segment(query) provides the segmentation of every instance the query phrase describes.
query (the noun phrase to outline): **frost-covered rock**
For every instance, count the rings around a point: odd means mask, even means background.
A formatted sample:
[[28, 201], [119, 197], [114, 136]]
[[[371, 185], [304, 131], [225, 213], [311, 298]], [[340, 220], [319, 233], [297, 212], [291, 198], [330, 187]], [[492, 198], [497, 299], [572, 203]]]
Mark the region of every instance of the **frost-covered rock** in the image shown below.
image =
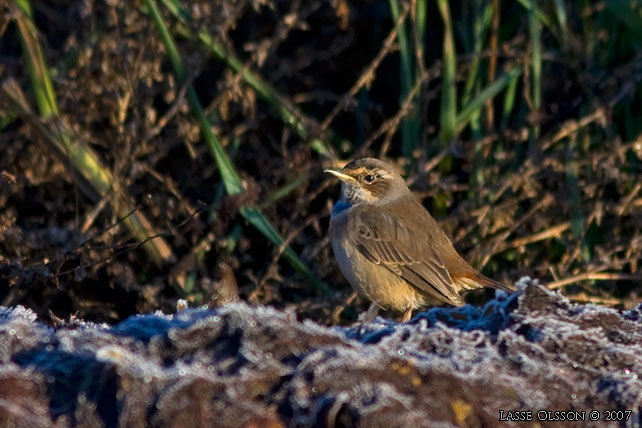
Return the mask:
[[[565, 297], [526, 280], [518, 293], [509, 296], [501, 292], [483, 307], [435, 308], [420, 314], [405, 325], [378, 318], [374, 323], [343, 328], [328, 328], [309, 321], [298, 322], [293, 313], [235, 303], [213, 310], [186, 309], [172, 316], [160, 314], [135, 316], [113, 327], [77, 322], [55, 330], [38, 322], [33, 312], [23, 308], [0, 308], [0, 424], [21, 427], [111, 426], [134, 427], [162, 426], [197, 427], [360, 426], [364, 427], [515, 426], [523, 424], [510, 419], [530, 417], [544, 426], [640, 426], [642, 405], [642, 305], [625, 313], [591, 305], [571, 304]], [[606, 421], [605, 417], [625, 418], [629, 409], [628, 422]], [[586, 420], [570, 422], [559, 418], [582, 417]], [[559, 419], [543, 423], [542, 418]]]

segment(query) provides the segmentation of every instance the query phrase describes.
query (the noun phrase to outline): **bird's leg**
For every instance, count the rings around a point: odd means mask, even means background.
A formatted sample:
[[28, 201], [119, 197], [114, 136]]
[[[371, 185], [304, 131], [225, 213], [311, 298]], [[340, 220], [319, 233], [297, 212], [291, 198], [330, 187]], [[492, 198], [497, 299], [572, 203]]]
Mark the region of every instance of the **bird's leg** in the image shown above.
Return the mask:
[[340, 321], [340, 316], [347, 306], [351, 304], [353, 300], [357, 297], [357, 292], [353, 292], [346, 300], [344, 304], [337, 306], [333, 312], [332, 317], [333, 323], [334, 325], [338, 325]]
[[373, 322], [377, 315], [378, 315], [379, 309], [377, 302], [373, 302], [370, 306], [367, 311], [363, 317], [362, 322], [364, 323], [368, 323]]
[[402, 323], [409, 321], [412, 315], [413, 307], [411, 304], [406, 310], [403, 315], [400, 321]]

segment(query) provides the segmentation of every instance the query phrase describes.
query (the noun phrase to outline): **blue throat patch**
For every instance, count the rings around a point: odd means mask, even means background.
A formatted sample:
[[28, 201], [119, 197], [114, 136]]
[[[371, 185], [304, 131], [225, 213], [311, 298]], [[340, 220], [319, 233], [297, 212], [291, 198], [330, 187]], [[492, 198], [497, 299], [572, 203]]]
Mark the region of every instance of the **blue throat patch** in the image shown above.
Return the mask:
[[340, 199], [340, 200], [336, 202], [332, 210], [331, 218], [336, 216], [342, 212], [348, 209], [352, 206], [351, 204], [344, 200]]

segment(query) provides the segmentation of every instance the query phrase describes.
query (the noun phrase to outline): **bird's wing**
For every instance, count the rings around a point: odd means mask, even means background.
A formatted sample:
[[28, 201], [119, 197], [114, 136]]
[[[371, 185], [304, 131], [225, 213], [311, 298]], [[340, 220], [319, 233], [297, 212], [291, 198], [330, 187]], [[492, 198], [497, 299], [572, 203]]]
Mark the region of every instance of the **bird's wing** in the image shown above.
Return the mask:
[[442, 301], [456, 305], [461, 305], [461, 300], [456, 287], [442, 259], [431, 245], [429, 231], [412, 229], [406, 225], [402, 224], [398, 219], [379, 210], [369, 210], [363, 209], [354, 217], [349, 226], [349, 232], [359, 251], [372, 262], [384, 266], [427, 294]]

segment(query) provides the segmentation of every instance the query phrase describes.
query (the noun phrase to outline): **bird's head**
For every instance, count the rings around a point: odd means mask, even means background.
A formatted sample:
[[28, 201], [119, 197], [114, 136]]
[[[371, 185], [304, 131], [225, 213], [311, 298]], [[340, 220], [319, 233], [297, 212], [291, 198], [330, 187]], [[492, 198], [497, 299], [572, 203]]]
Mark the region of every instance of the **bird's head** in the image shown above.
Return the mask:
[[395, 169], [389, 165], [379, 160], [371, 158], [362, 158], [349, 163], [339, 171], [329, 170], [324, 171], [337, 177], [342, 183], [342, 198], [351, 205], [364, 204], [378, 205], [391, 202], [410, 193], [403, 179]]

